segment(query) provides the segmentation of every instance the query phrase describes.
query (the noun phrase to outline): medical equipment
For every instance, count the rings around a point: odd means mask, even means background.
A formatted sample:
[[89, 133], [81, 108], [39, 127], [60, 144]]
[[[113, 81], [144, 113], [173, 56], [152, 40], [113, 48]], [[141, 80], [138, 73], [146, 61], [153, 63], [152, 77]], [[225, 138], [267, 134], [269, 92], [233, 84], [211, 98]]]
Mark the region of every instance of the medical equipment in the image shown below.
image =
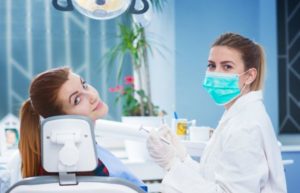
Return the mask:
[[77, 115], [64, 115], [60, 116], [56, 116], [44, 119], [41, 126], [42, 150], [42, 165], [45, 170], [49, 172], [58, 172], [58, 175], [26, 178], [13, 185], [6, 193], [53, 193], [57, 192], [64, 193], [77, 193], [81, 192], [90, 193], [98, 192], [117, 193], [145, 193], [144, 191], [128, 181], [114, 177], [88, 176], [77, 176], [74, 172], [79, 172], [91, 171], [96, 167], [98, 162], [95, 151], [95, 143], [93, 133], [93, 124], [89, 118]]
[[[70, 11], [74, 10], [74, 8], [82, 14], [90, 18], [101, 20], [105, 20], [114, 18], [122, 14], [126, 11], [128, 10], [129, 13], [136, 14], [142, 14], [146, 12], [149, 8], [150, 2], [147, 0], [139, 0], [136, 4], [136, 0], [52, 0], [52, 3], [55, 9], [62, 11]], [[139, 6], [138, 8], [136, 7]]]
[[[161, 140], [167, 144], [170, 144], [170, 142], [165, 139], [166, 138], [160, 137]], [[145, 129], [146, 128], [142, 127], [139, 129], [142, 130], [146, 132], [146, 133], [150, 133], [150, 131]]]
[[[96, 120], [95, 128], [96, 132], [101, 136], [107, 136], [124, 139], [130, 139], [140, 141], [145, 141], [148, 136], [148, 134], [151, 130], [155, 130], [159, 129], [157, 128], [136, 124], [129, 124], [120, 122], [105, 120]], [[162, 137], [161, 138], [162, 141], [168, 144], [171, 144], [167, 140]], [[145, 131], [146, 132], [141, 132], [141, 131]]]
[[[68, 117], [64, 116], [59, 117], [55, 116], [44, 120], [42, 123], [41, 135], [42, 143], [42, 163], [45, 170], [49, 172], [62, 172], [85, 171], [90, 171], [94, 170], [97, 166], [97, 158], [95, 149], [94, 132], [89, 128], [93, 127], [91, 122], [88, 118], [84, 117], [79, 119], [73, 116]], [[47, 161], [51, 159], [51, 162]]]

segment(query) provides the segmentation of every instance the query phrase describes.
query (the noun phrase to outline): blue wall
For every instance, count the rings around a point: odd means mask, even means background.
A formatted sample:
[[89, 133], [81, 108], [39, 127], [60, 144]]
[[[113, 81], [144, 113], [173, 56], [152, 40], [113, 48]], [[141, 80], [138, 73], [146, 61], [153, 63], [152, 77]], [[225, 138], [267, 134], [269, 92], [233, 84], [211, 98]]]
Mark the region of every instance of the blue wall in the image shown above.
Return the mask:
[[289, 165], [285, 166], [285, 170], [286, 176], [287, 185], [288, 193], [299, 193], [300, 191], [300, 182], [299, 184], [300, 176], [300, 152], [298, 151], [292, 151], [288, 152], [283, 152], [282, 155], [283, 159], [293, 160], [295, 162], [291, 165]]
[[264, 101], [268, 112], [271, 118], [274, 128], [277, 134], [279, 131], [279, 113], [278, 108], [279, 104], [278, 99], [278, 73], [277, 50], [277, 27], [276, 22], [277, 24], [276, 9], [276, 0], [265, 0], [263, 1], [259, 1], [259, 27], [258, 25], [259, 31], [259, 41], [264, 48], [265, 49], [267, 65], [266, 78], [264, 93], [265, 100]]

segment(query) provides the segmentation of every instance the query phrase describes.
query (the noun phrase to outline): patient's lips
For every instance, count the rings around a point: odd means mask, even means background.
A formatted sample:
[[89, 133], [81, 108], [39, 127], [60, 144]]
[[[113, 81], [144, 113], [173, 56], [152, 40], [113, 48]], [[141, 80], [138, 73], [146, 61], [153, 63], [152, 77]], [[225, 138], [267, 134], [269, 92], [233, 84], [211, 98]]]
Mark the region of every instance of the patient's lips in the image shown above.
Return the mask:
[[103, 104], [102, 100], [101, 102], [100, 100], [97, 104], [97, 106], [92, 110], [95, 111], [96, 111], [102, 108]]

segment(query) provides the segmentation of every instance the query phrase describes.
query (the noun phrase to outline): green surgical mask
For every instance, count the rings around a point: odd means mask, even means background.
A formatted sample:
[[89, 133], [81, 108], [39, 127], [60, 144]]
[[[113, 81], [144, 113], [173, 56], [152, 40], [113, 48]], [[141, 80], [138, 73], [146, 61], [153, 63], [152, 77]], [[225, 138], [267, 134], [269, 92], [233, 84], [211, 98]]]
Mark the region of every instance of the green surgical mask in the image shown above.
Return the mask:
[[[207, 71], [205, 77], [203, 84], [204, 89], [208, 92], [217, 105], [224, 105], [230, 102], [236, 98], [241, 94], [241, 91], [239, 87], [239, 76], [241, 75], [236, 74], [231, 74], [221, 73], [211, 72]], [[241, 74], [242, 76], [245, 72]]]

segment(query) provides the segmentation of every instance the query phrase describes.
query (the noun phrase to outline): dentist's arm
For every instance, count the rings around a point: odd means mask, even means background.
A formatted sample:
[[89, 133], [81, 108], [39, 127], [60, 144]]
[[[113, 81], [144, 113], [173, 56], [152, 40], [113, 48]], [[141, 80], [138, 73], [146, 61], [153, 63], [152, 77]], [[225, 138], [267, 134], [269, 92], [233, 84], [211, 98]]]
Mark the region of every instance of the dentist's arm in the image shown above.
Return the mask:
[[[257, 145], [262, 142], [257, 136], [260, 129], [251, 127], [246, 129], [242, 128], [232, 134], [228, 139], [216, 161], [215, 166], [211, 170], [211, 175], [214, 175], [214, 179], [204, 178], [203, 174], [192, 159], [184, 152], [174, 139], [177, 139], [170, 134], [164, 137], [172, 140], [169, 146], [159, 140], [159, 134], [155, 133], [151, 134], [148, 140], [148, 145], [149, 153], [157, 163], [168, 171], [162, 182], [165, 187], [171, 188], [181, 193], [197, 193], [201, 192], [210, 193], [229, 193], [233, 192], [254, 193], [260, 193], [268, 178], [268, 166], [265, 159], [264, 152], [260, 145]], [[283, 193], [286, 191], [277, 191]], [[167, 133], [169, 132], [163, 132], [160, 134]], [[205, 171], [209, 171], [208, 167]]]

